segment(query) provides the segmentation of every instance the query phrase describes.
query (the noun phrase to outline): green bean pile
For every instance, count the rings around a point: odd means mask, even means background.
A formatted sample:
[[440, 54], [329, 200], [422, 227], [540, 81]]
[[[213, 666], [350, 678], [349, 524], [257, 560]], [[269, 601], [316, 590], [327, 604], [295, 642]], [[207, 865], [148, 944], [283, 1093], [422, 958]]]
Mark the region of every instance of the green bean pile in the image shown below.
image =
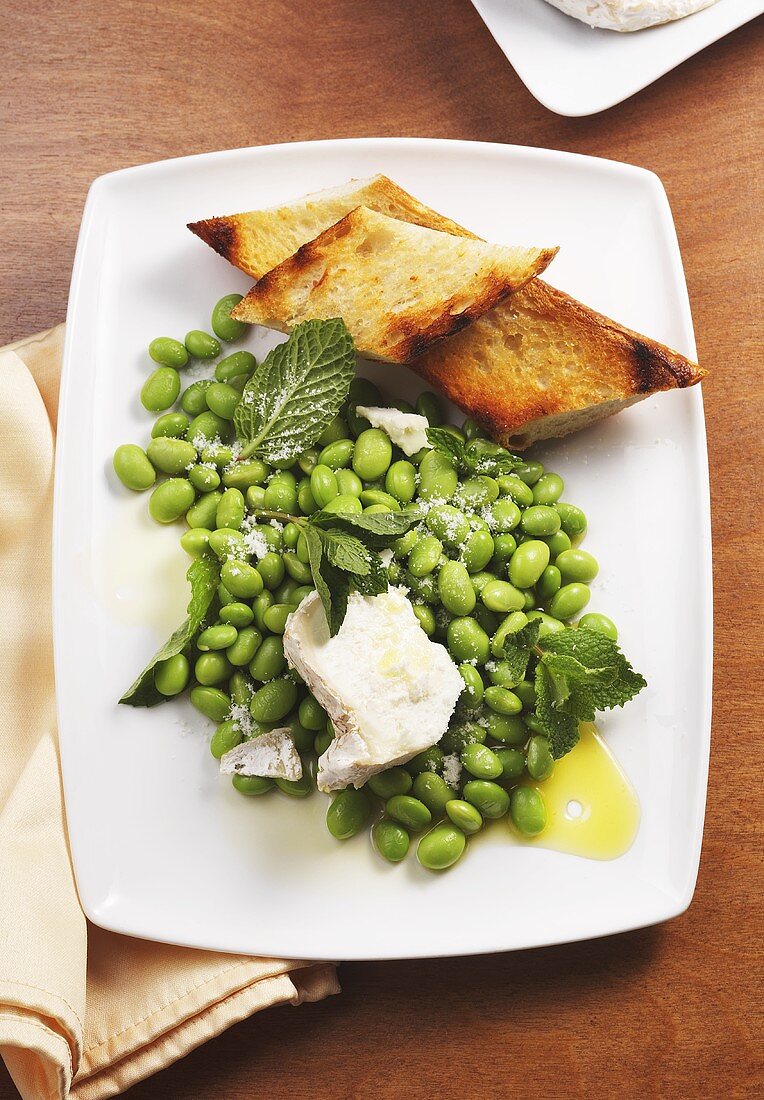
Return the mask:
[[[157, 665], [153, 683], [162, 696], [174, 697], [189, 688], [192, 705], [217, 724], [209, 748], [216, 760], [243, 741], [288, 724], [304, 766], [300, 781], [233, 775], [233, 787], [243, 795], [260, 796], [274, 790], [299, 799], [313, 792], [316, 761], [335, 737], [331, 721], [294, 671], [287, 668], [282, 639], [288, 616], [313, 589], [304, 535], [295, 523], [259, 522], [262, 510], [304, 516], [321, 509], [338, 512], [414, 511], [420, 522], [397, 541], [388, 569], [389, 583], [405, 586], [424, 633], [446, 645], [464, 680], [464, 689], [449, 728], [439, 744], [371, 778], [363, 788], [338, 792], [327, 810], [327, 827], [334, 838], [347, 839], [370, 827], [374, 847], [384, 859], [396, 863], [407, 855], [412, 834], [423, 833], [416, 850], [420, 864], [435, 871], [453, 865], [465, 851], [466, 839], [490, 820], [508, 815], [520, 835], [537, 836], [548, 820], [540, 787], [555, 765], [546, 735], [534, 715], [533, 679], [514, 682], [502, 653], [506, 636], [538, 618], [541, 635], [564, 630], [586, 608], [599, 564], [578, 546], [588, 523], [581, 509], [562, 501], [564, 480], [532, 459], [510, 475], [459, 477], [451, 461], [439, 451], [425, 449], [409, 459], [357, 412], [357, 405], [386, 406], [421, 414], [462, 441], [483, 437], [479, 427], [468, 418], [460, 428], [442, 424], [443, 414], [435, 394], [422, 392], [415, 404], [384, 398], [370, 380], [355, 378], [344, 406], [316, 443], [287, 468], [274, 469], [255, 457], [240, 462], [231, 424], [243, 388], [257, 365], [254, 356], [242, 349], [221, 357], [221, 341], [237, 340], [247, 328], [228, 316], [239, 295], [223, 297], [212, 312], [212, 334], [194, 329], [182, 342], [163, 336], [151, 342], [148, 353], [157, 365], [141, 390], [142, 405], [157, 416], [146, 450], [130, 443], [117, 448], [113, 464], [120, 481], [131, 490], [152, 490], [148, 510], [158, 523], [187, 522], [180, 543], [192, 558], [211, 550], [222, 562], [216, 621], [198, 636], [194, 653], [181, 653]], [[181, 392], [181, 372], [191, 359], [216, 361], [214, 377], [193, 381]], [[578, 623], [617, 639], [616, 627], [604, 614], [585, 614]]]

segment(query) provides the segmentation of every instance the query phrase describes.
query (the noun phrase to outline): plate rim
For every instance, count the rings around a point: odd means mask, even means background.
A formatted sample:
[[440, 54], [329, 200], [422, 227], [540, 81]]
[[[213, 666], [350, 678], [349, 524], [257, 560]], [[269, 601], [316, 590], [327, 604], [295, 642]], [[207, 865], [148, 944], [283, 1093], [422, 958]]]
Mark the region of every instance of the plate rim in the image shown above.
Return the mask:
[[[67, 425], [76, 376], [74, 364], [77, 308], [91, 232], [110, 183], [136, 173], [148, 175], [167, 169], [185, 170], [194, 163], [249, 155], [260, 156], [286, 150], [374, 147], [443, 148], [452, 152], [487, 151], [496, 156], [519, 155], [543, 162], [585, 162], [598, 170], [624, 176], [636, 175], [651, 187], [663, 228], [681, 313], [681, 324], [690, 346], [686, 354], [696, 354], [689, 298], [673, 217], [663, 183], [652, 170], [624, 162], [565, 151], [492, 142], [412, 137], [365, 137], [277, 143], [195, 154], [126, 167], [97, 177], [89, 187], [75, 253], [67, 314], [60, 389], [59, 425]], [[706, 807], [711, 731], [713, 649], [713, 603], [710, 498], [707, 445], [702, 395], [699, 386], [691, 407], [702, 531], [703, 552], [700, 558], [704, 592], [697, 594], [702, 605], [703, 635], [703, 660], [698, 679], [705, 685], [702, 695], [703, 741], [699, 749], [697, 789], [699, 812], [694, 822], [684, 890], [671, 893], [657, 891], [665, 900], [649, 916], [598, 931], [582, 930], [561, 937], [506, 940], [476, 947], [414, 954], [409, 951], [349, 950], [342, 956], [349, 961], [436, 957], [492, 953], [572, 943], [647, 927], [681, 915], [691, 903], [697, 881]], [[61, 674], [63, 634], [60, 592], [63, 569], [62, 531], [65, 523], [62, 499], [67, 443], [73, 433], [57, 430], [56, 442], [53, 525], [53, 618], [54, 664], [56, 682]], [[70, 843], [75, 880], [83, 911], [93, 923], [108, 930], [143, 939], [229, 953], [242, 953], [242, 948], [207, 943], [144, 931], [128, 919], [109, 919], [80, 878], [74, 843]], [[72, 782], [68, 735], [60, 735], [66, 725], [62, 720], [60, 694], [55, 693], [66, 813]], [[271, 953], [267, 943], [257, 952], [287, 958], [312, 958], [279, 950]]]

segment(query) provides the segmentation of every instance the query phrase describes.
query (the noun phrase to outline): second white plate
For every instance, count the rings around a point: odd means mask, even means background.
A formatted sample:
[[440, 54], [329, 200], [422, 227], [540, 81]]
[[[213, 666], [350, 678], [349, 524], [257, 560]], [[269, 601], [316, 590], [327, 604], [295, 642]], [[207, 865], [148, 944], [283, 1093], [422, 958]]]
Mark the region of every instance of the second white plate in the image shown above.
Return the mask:
[[680, 20], [632, 33], [593, 29], [541, 0], [473, 0], [474, 5], [504, 53], [530, 91], [544, 106], [561, 115], [578, 116], [594, 114], [625, 100], [704, 48], [764, 12], [764, 0], [721, 0], [713, 6]]

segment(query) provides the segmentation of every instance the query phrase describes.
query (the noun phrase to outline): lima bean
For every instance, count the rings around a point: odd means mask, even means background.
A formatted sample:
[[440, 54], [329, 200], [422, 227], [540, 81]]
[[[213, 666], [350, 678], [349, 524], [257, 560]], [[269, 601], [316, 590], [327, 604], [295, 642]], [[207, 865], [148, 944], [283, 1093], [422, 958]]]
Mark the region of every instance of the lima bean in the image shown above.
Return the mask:
[[194, 358], [204, 360], [214, 358], [220, 354], [220, 345], [217, 339], [208, 333], [198, 329], [189, 331], [186, 335], [184, 340], [185, 346], [190, 356]]
[[200, 492], [210, 492], [218, 488], [221, 480], [217, 470], [204, 464], [194, 464], [188, 471], [188, 478], [192, 485]]
[[188, 361], [188, 356], [185, 346], [178, 340], [168, 337], [158, 337], [151, 341], [148, 349], [150, 357], [160, 365], [177, 369], [184, 367]]
[[255, 369], [257, 365], [255, 356], [244, 350], [233, 353], [219, 360], [215, 369], [215, 379], [220, 382], [230, 382], [234, 379], [250, 375]]
[[479, 832], [483, 825], [483, 820], [478, 810], [467, 801], [460, 799], [453, 799], [446, 803], [445, 810], [448, 817], [455, 826], [467, 835]]
[[242, 294], [232, 293], [219, 299], [213, 308], [211, 316], [211, 326], [217, 337], [228, 342], [235, 340], [241, 337], [247, 329], [246, 323], [236, 320], [230, 316], [232, 310], [242, 299]]
[[227, 752], [241, 743], [242, 737], [240, 729], [237, 723], [231, 720], [223, 720], [218, 726], [210, 742], [210, 751], [215, 758], [219, 759]]
[[[249, 666], [249, 672], [253, 679], [265, 683], [274, 681], [286, 667], [286, 660], [284, 656], [282, 637], [278, 636], [269, 636], [264, 638]], [[258, 613], [255, 609], [255, 622], [258, 623]], [[265, 628], [263, 622], [262, 626], [258, 625], [261, 630]]]
[[149, 514], [158, 522], [165, 524], [173, 522], [178, 519], [192, 507], [196, 494], [188, 480], [180, 478], [169, 478], [154, 489], [149, 500]]
[[511, 817], [515, 826], [523, 835], [531, 837], [539, 835], [545, 827], [547, 822], [547, 814], [543, 798], [539, 792], [532, 787], [518, 786], [512, 791], [510, 807]]
[[326, 820], [327, 827], [332, 836], [342, 840], [347, 839], [355, 835], [363, 829], [371, 811], [371, 805], [367, 796], [363, 791], [349, 787], [335, 796], [327, 809]]
[[339, 439], [329, 444], [322, 449], [317, 460], [317, 464], [327, 466], [336, 473], [339, 470], [350, 466], [354, 450], [354, 442], [349, 439]]
[[555, 618], [562, 620], [568, 620], [580, 612], [589, 602], [591, 595], [588, 585], [578, 582], [572, 582], [562, 586], [554, 596], [549, 605], [549, 613]]
[[238, 488], [227, 488], [223, 493], [217, 507], [216, 516], [216, 528], [221, 529], [227, 529], [237, 531], [241, 528], [246, 509], [244, 496]]
[[392, 445], [388, 436], [381, 429], [369, 428], [362, 432], [356, 440], [352, 458], [352, 465], [355, 472], [363, 481], [370, 481], [384, 476], [390, 465], [392, 457]]
[[245, 776], [236, 774], [232, 776], [232, 784], [236, 790], [245, 795], [250, 796], [256, 796], [264, 794], [273, 789], [275, 785], [273, 780], [265, 777], [251, 776]]
[[197, 685], [190, 691], [190, 701], [202, 714], [216, 722], [221, 722], [227, 717], [231, 706], [231, 698], [222, 691], [214, 687], [206, 685]]
[[155, 470], [146, 453], [139, 446], [132, 444], [123, 444], [116, 449], [113, 459], [113, 466], [118, 478], [126, 488], [136, 491], [142, 491], [151, 487], [156, 479]]
[[605, 635], [615, 641], [618, 639], [618, 632], [617, 628], [611, 619], [604, 615], [599, 613], [588, 613], [579, 619], [578, 626], [597, 631]]
[[509, 579], [514, 586], [519, 589], [531, 588], [536, 583], [549, 563], [550, 553], [548, 545], [540, 540], [531, 539], [520, 545], [510, 559], [508, 569]]
[[485, 664], [490, 654], [490, 641], [488, 635], [474, 618], [468, 617], [456, 617], [450, 622], [447, 629], [447, 647], [452, 657], [457, 663], [468, 662], [474, 662], [479, 665]]
[[416, 469], [410, 461], [404, 460], [399, 460], [392, 463], [385, 476], [385, 488], [388, 494], [403, 504], [411, 502], [416, 494]]
[[413, 782], [412, 794], [423, 803], [433, 815], [438, 816], [443, 813], [447, 802], [453, 798], [454, 792], [446, 783], [442, 777], [435, 772], [425, 771], [418, 774]]
[[294, 707], [297, 697], [297, 689], [295, 684], [287, 678], [278, 678], [266, 683], [253, 694], [250, 704], [250, 714], [257, 721], [266, 723], [277, 722], [284, 718]]
[[188, 428], [189, 422], [188, 417], [182, 413], [165, 413], [156, 420], [152, 428], [151, 434], [152, 438], [167, 437], [179, 438], [185, 435]]
[[161, 412], [171, 407], [178, 398], [180, 391], [180, 377], [177, 371], [173, 367], [162, 366], [153, 371], [145, 381], [141, 390], [140, 398], [143, 406], [148, 412]]
[[165, 697], [171, 697], [177, 695], [183, 691], [187, 685], [190, 673], [189, 663], [184, 654], [180, 653], [157, 664], [154, 671], [154, 683], [157, 690]]
[[484, 818], [497, 819], [505, 815], [509, 811], [510, 799], [509, 794], [495, 782], [490, 780], [477, 779], [466, 782], [463, 792], [464, 799], [478, 810]]
[[372, 827], [372, 840], [379, 854], [389, 862], [396, 863], [404, 859], [409, 849], [410, 839], [407, 830], [399, 823], [383, 817]]
[[420, 831], [428, 826], [432, 817], [430, 810], [422, 801], [410, 795], [395, 795], [387, 801], [385, 808], [388, 815], [412, 831]]
[[456, 616], [467, 616], [475, 608], [476, 596], [466, 567], [460, 562], [448, 560], [441, 566], [438, 576], [438, 593], [443, 606], [452, 614]]
[[221, 571], [221, 577], [224, 584], [231, 594], [239, 599], [251, 599], [261, 593], [263, 588], [263, 581], [259, 572], [245, 560], [229, 559], [224, 562]]
[[549, 741], [545, 736], [536, 734], [530, 739], [527, 749], [527, 769], [531, 778], [538, 781], [543, 781], [551, 775], [554, 769], [554, 759], [550, 750]]
[[558, 555], [556, 559], [555, 564], [565, 582], [582, 582], [587, 584], [596, 578], [599, 568], [597, 561], [590, 553], [579, 549], [569, 549]]
[[232, 386], [225, 382], [215, 381], [207, 390], [205, 395], [208, 407], [215, 414], [226, 420], [233, 420], [234, 414], [242, 395]]
[[457, 862], [465, 850], [466, 840], [463, 832], [451, 823], [441, 823], [420, 840], [417, 850], [417, 859], [422, 866], [430, 870], [445, 870]]
[[[258, 629], [250, 626], [244, 626], [238, 630], [238, 635], [236, 639], [226, 650], [226, 656], [232, 666], [237, 667], [248, 665], [254, 657], [262, 641], [262, 635]], [[228, 605], [241, 607], [247, 605]]]

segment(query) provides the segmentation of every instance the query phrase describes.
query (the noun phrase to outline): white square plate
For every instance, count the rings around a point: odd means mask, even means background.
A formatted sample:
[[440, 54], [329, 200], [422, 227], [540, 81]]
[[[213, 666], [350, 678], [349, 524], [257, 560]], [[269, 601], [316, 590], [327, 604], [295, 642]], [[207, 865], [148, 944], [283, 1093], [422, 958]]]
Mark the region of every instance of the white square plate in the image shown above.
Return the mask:
[[[704, 48], [764, 12], [764, 0], [719, 0], [716, 4], [683, 19], [631, 33], [592, 28], [541, 0], [472, 0], [497, 43], [531, 93], [548, 109], [565, 116], [582, 116], [600, 112], [624, 100], [656, 80]], [[706, 94], [699, 84], [699, 94]]]
[[[111, 473], [111, 455], [120, 441], [146, 441], [152, 423], [138, 402], [150, 338], [206, 324], [212, 303], [225, 292], [248, 289], [248, 281], [187, 231], [187, 220], [267, 205], [351, 178], [385, 172], [424, 201], [493, 241], [559, 244], [562, 249], [549, 274], [555, 284], [619, 320], [692, 356], [695, 352], [689, 306], [671, 213], [661, 184], [653, 174], [631, 166], [551, 151], [447, 141], [362, 139], [244, 149], [142, 166], [99, 178], [90, 190], [77, 251], [68, 317], [57, 462], [54, 591], [57, 689], [67, 811], [79, 893], [86, 913], [95, 923], [119, 932], [192, 946], [270, 955], [351, 959], [443, 955], [521, 948], [596, 936], [654, 923], [682, 912], [692, 897], [700, 852], [710, 734], [711, 654], [710, 524], [704, 425], [700, 388], [651, 398], [616, 418], [537, 452], [567, 480], [567, 497], [583, 507], [591, 520], [587, 544], [602, 563], [592, 605], [618, 621], [625, 650], [650, 685], [636, 701], [603, 722], [607, 739], [638, 791], [643, 815], [636, 843], [620, 860], [599, 862], [509, 843], [497, 828], [450, 873], [433, 877], [411, 859], [396, 868], [383, 864], [364, 837], [340, 845], [325, 832], [325, 797], [244, 799], [220, 776], [206, 748], [207, 722], [183, 702], [143, 711], [116, 705], [121, 693], [184, 613], [186, 560], [177, 543], [180, 528], [160, 529], [146, 519], [146, 496], [126, 494]], [[421, 387], [405, 367], [370, 367], [390, 392], [412, 397]], [[248, 338], [259, 353], [276, 340], [262, 330]]]

